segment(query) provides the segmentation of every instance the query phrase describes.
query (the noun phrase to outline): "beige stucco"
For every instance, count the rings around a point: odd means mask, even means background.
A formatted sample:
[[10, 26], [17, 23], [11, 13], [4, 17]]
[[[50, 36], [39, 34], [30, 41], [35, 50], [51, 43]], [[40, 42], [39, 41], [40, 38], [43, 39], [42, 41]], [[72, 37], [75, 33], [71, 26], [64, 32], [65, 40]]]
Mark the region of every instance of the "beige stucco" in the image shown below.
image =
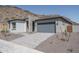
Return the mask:
[[60, 20], [56, 21], [56, 32], [58, 33], [59, 32], [63, 32], [67, 31], [67, 26], [70, 25], [72, 25], [63, 21], [58, 21]]

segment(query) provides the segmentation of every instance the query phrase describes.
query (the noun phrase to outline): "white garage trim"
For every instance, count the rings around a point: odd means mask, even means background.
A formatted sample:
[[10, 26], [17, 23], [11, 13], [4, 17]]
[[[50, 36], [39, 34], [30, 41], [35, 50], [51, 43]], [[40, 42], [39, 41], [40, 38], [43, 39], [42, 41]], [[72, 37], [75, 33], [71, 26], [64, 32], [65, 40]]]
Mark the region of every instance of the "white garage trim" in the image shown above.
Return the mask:
[[[10, 32], [26, 32], [27, 31], [26, 27], [27, 29], [27, 22], [23, 21], [11, 21], [10, 24]], [[12, 23], [16, 23], [15, 27], [16, 25], [16, 27], [14, 30], [13, 27]]]
[[35, 24], [35, 30], [36, 32], [49, 33], [56, 33], [56, 26], [55, 21], [51, 20], [46, 20], [42, 21], [36, 21]]

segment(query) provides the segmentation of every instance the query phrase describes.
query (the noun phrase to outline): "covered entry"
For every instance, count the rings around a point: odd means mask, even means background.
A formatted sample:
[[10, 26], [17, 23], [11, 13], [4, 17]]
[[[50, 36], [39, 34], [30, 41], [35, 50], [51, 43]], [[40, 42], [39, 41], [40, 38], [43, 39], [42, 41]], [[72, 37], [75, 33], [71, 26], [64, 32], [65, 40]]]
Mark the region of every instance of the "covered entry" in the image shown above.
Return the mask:
[[55, 33], [56, 31], [56, 27], [55, 22], [42, 22], [40, 23], [41, 22], [37, 23], [37, 32], [41, 32], [50, 33]]

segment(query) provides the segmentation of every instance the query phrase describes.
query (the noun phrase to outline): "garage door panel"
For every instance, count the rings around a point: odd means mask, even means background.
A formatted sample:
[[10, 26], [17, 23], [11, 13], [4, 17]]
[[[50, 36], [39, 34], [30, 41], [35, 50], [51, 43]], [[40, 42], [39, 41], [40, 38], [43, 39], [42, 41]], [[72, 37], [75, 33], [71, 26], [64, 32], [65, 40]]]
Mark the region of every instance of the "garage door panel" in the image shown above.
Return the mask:
[[14, 32], [26, 32], [26, 28], [24, 23], [18, 23], [17, 21], [16, 26], [16, 30], [11, 30]]
[[47, 33], [55, 32], [55, 23], [51, 22], [53, 23], [38, 23], [37, 28], [37, 32], [49, 32]]

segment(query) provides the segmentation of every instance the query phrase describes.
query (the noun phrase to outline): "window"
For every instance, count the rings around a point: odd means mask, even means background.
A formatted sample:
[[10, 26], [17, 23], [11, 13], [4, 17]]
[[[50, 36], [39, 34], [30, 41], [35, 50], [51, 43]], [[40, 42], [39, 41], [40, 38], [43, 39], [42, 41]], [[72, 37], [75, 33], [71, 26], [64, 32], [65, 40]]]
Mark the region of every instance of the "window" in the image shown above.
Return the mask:
[[12, 29], [15, 30], [16, 28], [16, 22], [13, 22], [12, 25]]

